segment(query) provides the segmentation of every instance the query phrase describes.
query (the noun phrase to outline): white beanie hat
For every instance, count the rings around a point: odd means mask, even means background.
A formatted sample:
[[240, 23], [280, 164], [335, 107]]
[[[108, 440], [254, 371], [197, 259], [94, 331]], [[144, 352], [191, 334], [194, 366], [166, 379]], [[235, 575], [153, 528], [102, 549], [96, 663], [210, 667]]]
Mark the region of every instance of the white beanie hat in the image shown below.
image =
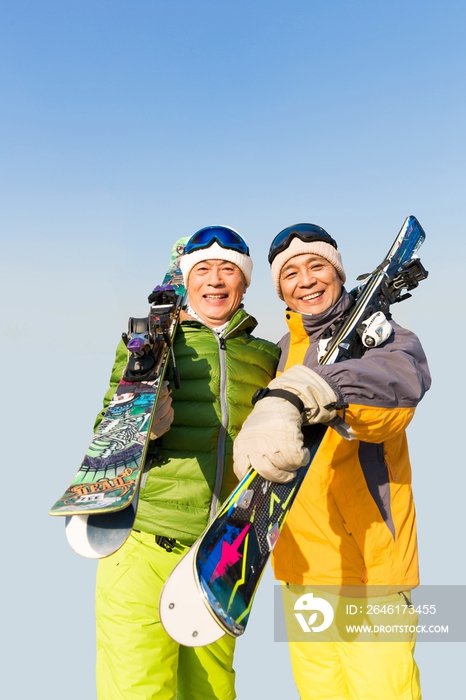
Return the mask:
[[193, 267], [198, 263], [207, 260], [221, 260], [233, 263], [241, 270], [245, 278], [247, 288], [250, 285], [253, 263], [250, 256], [230, 248], [225, 248], [219, 245], [215, 240], [209, 247], [195, 250], [190, 253], [184, 254], [180, 259], [180, 266], [183, 276], [185, 286], [187, 286], [189, 275]]
[[343, 284], [346, 282], [346, 275], [343, 268], [341, 256], [338, 250], [330, 244], [320, 240], [305, 242], [294, 236], [287, 248], [278, 254], [273, 260], [271, 266], [271, 272], [273, 280], [278, 295], [283, 301], [283, 297], [280, 285], [280, 273], [285, 264], [293, 257], [304, 254], [314, 254], [324, 258], [334, 266]]

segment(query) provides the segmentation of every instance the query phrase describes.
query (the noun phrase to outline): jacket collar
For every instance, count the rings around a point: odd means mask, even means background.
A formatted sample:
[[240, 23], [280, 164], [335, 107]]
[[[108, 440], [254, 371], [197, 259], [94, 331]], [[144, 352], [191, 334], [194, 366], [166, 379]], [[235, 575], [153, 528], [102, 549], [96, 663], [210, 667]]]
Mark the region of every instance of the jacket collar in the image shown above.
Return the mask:
[[[225, 338], [244, 333], [251, 334], [258, 324], [256, 319], [247, 313], [241, 306], [234, 314], [228, 323], [226, 328], [221, 335]], [[181, 323], [188, 323], [193, 326], [195, 325], [206, 328], [211, 329], [200, 321], [191, 316], [184, 311], [181, 311], [180, 319]]]

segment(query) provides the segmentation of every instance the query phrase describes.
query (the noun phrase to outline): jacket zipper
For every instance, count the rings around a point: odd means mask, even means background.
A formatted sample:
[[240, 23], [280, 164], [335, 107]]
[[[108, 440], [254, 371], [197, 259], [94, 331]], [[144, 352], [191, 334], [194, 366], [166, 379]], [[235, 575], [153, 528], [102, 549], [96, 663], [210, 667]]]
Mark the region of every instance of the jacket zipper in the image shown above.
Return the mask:
[[209, 518], [211, 521], [215, 516], [218, 509], [220, 496], [223, 480], [225, 461], [225, 446], [229, 416], [228, 405], [226, 399], [226, 345], [225, 338], [221, 336], [217, 336], [219, 347], [220, 383], [220, 393], [221, 423], [217, 443], [217, 454], [216, 475], [210, 509]]
[[[220, 387], [221, 426], [219, 432], [217, 443], [217, 455], [216, 478], [210, 508], [209, 519], [212, 520], [215, 516], [219, 506], [219, 502], [223, 481], [225, 462], [225, 447], [229, 417], [228, 404], [226, 398], [227, 378], [226, 355], [226, 338], [233, 334], [238, 325], [228, 331], [224, 336], [217, 336], [219, 347]], [[246, 319], [243, 319], [239, 325], [243, 324]]]

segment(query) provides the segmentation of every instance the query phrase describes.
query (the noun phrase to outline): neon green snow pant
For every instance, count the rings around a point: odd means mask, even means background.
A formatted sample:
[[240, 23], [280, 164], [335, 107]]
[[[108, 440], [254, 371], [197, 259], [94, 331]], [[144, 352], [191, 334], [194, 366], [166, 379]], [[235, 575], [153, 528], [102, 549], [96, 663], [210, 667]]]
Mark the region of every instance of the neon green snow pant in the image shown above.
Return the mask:
[[167, 635], [161, 624], [158, 611], [158, 603], [161, 590], [169, 574], [188, 548], [178, 543], [171, 553], [157, 545], [153, 535], [133, 531], [129, 539], [118, 552], [99, 562], [96, 589], [97, 653], [97, 695], [99, 700], [227, 700], [232, 700], [237, 696], [234, 689], [235, 673], [232, 667], [235, 639], [226, 635], [217, 642], [206, 647], [192, 648], [180, 646]]

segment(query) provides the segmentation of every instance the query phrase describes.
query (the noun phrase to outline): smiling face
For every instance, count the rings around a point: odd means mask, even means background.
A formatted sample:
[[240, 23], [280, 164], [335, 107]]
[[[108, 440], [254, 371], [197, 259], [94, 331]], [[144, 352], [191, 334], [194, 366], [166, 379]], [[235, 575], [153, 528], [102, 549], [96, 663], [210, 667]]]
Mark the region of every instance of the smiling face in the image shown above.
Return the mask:
[[311, 314], [319, 314], [331, 307], [340, 298], [342, 287], [342, 282], [335, 268], [332, 264], [322, 257], [314, 254], [302, 254], [291, 258], [283, 267], [280, 273], [280, 285], [283, 297], [288, 307], [295, 311]]
[[228, 321], [239, 307], [246, 290], [245, 278], [237, 265], [227, 261], [211, 259], [197, 263], [190, 272], [188, 282], [188, 290], [190, 305], [206, 325], [212, 328], [220, 326]]

